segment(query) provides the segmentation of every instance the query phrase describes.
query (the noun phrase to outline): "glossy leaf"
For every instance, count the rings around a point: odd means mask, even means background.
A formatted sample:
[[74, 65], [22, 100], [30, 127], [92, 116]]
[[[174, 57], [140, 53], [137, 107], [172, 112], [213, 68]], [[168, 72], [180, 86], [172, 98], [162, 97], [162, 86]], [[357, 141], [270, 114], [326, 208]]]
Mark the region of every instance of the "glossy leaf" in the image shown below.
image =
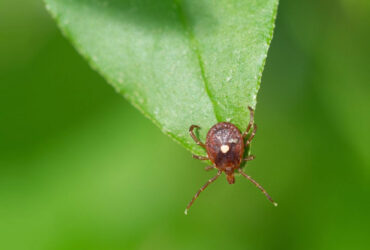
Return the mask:
[[45, 0], [48, 9], [57, 21], [61, 29], [77, 49], [104, 78], [120, 93], [167, 134], [195, 153], [205, 154], [193, 141], [188, 134], [189, 125], [196, 124], [201, 127], [199, 134], [203, 141], [209, 128], [219, 121], [229, 121], [237, 125], [241, 130], [245, 129], [249, 120], [248, 105], [255, 107], [257, 94], [268, 49], [272, 36], [278, 0], [253, 0], [249, 1], [231, 0], [187, 0], [181, 1], [163, 0], [159, 1], [147, 0]]

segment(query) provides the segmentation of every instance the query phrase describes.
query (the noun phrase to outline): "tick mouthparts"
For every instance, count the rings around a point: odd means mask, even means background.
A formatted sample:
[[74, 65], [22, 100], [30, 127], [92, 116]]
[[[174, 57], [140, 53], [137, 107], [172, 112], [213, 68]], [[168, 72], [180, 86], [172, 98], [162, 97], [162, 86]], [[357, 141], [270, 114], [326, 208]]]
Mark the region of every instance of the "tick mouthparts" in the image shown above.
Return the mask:
[[234, 184], [235, 183], [235, 179], [233, 174], [229, 175], [226, 176], [226, 177], [229, 184]]

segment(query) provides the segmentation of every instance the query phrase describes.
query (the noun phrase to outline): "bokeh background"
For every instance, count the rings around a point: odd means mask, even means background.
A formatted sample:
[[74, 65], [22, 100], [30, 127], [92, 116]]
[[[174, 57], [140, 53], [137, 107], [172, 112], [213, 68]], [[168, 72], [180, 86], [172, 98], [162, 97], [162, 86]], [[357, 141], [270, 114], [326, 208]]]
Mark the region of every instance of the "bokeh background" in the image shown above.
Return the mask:
[[255, 187], [240, 177], [235, 185], [228, 185], [225, 179], [221, 178], [200, 196], [187, 217], [183, 214], [184, 208], [200, 186], [215, 173], [204, 172], [202, 163], [191, 158], [190, 153], [161, 133], [157, 128], [111, 88], [76, 52], [61, 34], [39, 0], [0, 0], [0, 249], [208, 249], [282, 249], [287, 250], [324, 249], [369, 249], [370, 217], [370, 2], [366, 0], [315, 0], [309, 1], [281, 0], [275, 33], [267, 61], [257, 105], [256, 118], [259, 129], [252, 149], [257, 159], [249, 164], [247, 172], [262, 184], [280, 204], [275, 209]]

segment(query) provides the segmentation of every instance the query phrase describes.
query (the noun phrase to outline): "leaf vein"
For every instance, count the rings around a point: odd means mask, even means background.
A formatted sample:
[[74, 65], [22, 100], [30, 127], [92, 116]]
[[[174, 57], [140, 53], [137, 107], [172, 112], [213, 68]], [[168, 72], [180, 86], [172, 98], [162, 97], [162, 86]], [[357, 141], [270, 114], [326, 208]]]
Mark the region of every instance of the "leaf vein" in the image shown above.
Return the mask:
[[182, 24], [189, 37], [191, 50], [194, 52], [197, 57], [198, 62], [200, 69], [201, 77], [203, 81], [205, 90], [212, 104], [214, 112], [216, 119], [219, 123], [223, 119], [218, 115], [217, 110], [217, 105], [215, 101], [212, 97], [211, 90], [210, 92], [209, 86], [209, 82], [206, 76], [204, 62], [200, 51], [198, 42], [190, 25], [186, 17], [186, 15], [182, 5], [182, 1], [180, 0], [175, 0], [176, 7], [179, 13], [179, 17]]

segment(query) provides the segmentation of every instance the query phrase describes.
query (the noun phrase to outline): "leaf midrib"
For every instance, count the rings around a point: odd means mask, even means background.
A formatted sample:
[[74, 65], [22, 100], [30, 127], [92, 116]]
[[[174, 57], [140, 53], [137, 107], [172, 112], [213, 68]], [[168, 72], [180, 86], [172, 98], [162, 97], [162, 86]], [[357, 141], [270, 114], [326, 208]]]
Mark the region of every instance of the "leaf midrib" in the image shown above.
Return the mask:
[[218, 122], [222, 121], [222, 119], [219, 115], [217, 111], [217, 108], [216, 103], [212, 96], [211, 92], [209, 88], [209, 82], [206, 76], [205, 71], [204, 63], [201, 52], [199, 48], [199, 44], [189, 23], [182, 5], [182, 0], [175, 0], [176, 8], [178, 12], [180, 20], [190, 41], [190, 48], [195, 54], [197, 58], [199, 67], [200, 67], [201, 77], [204, 84], [204, 87], [207, 95], [211, 102], [213, 108], [213, 112], [217, 121]]

